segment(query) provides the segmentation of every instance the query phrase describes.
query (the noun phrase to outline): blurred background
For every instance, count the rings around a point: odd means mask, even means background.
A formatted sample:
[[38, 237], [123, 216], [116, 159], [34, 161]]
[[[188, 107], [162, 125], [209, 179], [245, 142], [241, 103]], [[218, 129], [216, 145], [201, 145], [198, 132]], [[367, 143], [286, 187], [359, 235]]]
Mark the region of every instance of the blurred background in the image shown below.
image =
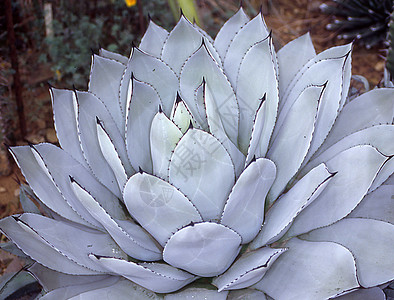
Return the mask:
[[[224, 22], [238, 10], [240, 4], [238, 0], [92, 0], [88, 1], [74, 0], [1, 0], [0, 6], [0, 218], [21, 211], [19, 200], [20, 192], [19, 185], [24, 180], [8, 153], [4, 144], [11, 145], [46, 142], [57, 143], [47, 83], [62, 88], [87, 90], [92, 51], [97, 53], [100, 47], [129, 57], [132, 42], [138, 44], [150, 20], [170, 31], [179, 18], [181, 7], [184, 14], [214, 37]], [[333, 46], [354, 41], [353, 62], [353, 73], [368, 79], [354, 77], [353, 84], [359, 90], [386, 84], [382, 81], [386, 67], [391, 70], [392, 61], [390, 49], [390, 17], [394, 0], [244, 0], [242, 6], [251, 18], [261, 10], [268, 26], [273, 32], [275, 48], [279, 50], [283, 45], [306, 32], [310, 32], [317, 52]], [[0, 270], [10, 272], [17, 268], [18, 261], [2, 256], [0, 252]]]

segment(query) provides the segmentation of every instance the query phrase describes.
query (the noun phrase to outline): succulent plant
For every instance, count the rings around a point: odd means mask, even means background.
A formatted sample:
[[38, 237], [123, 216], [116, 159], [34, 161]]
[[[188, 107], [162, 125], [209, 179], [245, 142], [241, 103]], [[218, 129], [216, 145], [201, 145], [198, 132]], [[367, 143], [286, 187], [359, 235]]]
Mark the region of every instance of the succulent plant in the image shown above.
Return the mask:
[[222, 26], [214, 41], [205, 32], [182, 17], [170, 34], [152, 21], [138, 48], [134, 46], [129, 58], [103, 50], [93, 58], [88, 92], [51, 88], [55, 125], [61, 148], [48, 144], [12, 147], [11, 151], [30, 186], [41, 203], [41, 210], [8, 217], [0, 220], [0, 228], [13, 243], [36, 262], [30, 269], [47, 293], [41, 299], [87, 298], [123, 299], [326, 299], [352, 292], [351, 296], [375, 299], [383, 297], [380, 286], [394, 279], [394, 262], [392, 251], [394, 240], [393, 188], [394, 150], [394, 89], [384, 88], [373, 90], [347, 102], [351, 73], [351, 44], [332, 48], [316, 55], [308, 33], [289, 43], [276, 53], [268, 30], [261, 14], [249, 20], [242, 8]]
[[393, 10], [393, 0], [333, 0], [334, 4], [329, 4], [323, 3], [320, 7], [323, 13], [334, 15], [336, 17], [333, 23], [327, 25], [327, 29], [332, 30], [337, 30], [341, 32], [338, 36], [338, 38], [349, 39], [357, 39], [368, 48], [376, 45], [386, 40], [390, 15]]

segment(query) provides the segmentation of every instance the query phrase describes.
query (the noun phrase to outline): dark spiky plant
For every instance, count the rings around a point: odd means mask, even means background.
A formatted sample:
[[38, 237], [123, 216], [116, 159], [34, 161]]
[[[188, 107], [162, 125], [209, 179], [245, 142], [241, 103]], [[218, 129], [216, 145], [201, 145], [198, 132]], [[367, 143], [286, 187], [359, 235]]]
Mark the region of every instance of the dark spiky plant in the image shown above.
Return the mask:
[[390, 15], [393, 10], [393, 0], [334, 0], [330, 3], [325, 3], [320, 6], [322, 12], [335, 16], [333, 22], [327, 25], [327, 29], [331, 30], [340, 31], [338, 38], [348, 39], [352, 40], [355, 39], [360, 41], [366, 48], [370, 48], [386, 40]]
[[388, 40], [389, 48], [387, 58], [386, 67], [389, 72], [391, 76], [391, 78], [394, 78], [394, 32], [394, 12], [391, 13], [391, 14], [389, 26]]

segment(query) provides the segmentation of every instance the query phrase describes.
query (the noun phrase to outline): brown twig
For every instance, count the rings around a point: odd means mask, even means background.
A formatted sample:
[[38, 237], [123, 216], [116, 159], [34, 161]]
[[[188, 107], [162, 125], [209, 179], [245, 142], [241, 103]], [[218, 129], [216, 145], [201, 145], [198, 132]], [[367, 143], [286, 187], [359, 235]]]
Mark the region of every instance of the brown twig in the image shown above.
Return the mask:
[[146, 28], [145, 27], [145, 22], [143, 12], [143, 8], [141, 0], [137, 0], [138, 11], [139, 17], [139, 23], [141, 37], [145, 32]]
[[17, 111], [19, 119], [19, 123], [21, 138], [24, 138], [26, 135], [26, 121], [24, 113], [22, 94], [22, 87], [19, 70], [18, 59], [15, 43], [15, 36], [12, 13], [11, 0], [5, 0], [5, 11], [7, 23], [7, 32], [11, 63], [12, 69], [14, 70], [13, 79], [13, 88], [15, 96], [17, 107]]

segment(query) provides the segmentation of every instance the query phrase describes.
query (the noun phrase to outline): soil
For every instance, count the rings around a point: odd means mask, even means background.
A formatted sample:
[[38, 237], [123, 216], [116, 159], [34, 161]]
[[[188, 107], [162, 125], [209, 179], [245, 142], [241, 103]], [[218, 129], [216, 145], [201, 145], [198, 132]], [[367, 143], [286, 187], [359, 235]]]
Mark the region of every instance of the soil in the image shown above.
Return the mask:
[[[264, 0], [262, 8], [267, 25], [273, 30], [276, 50], [288, 42], [310, 31], [313, 42], [318, 53], [332, 46], [348, 43], [349, 41], [340, 40], [336, 38], [336, 32], [326, 31], [325, 26], [332, 20], [332, 16], [325, 15], [320, 12], [319, 7], [323, 1], [319, 0]], [[46, 141], [56, 143], [54, 132], [49, 93], [44, 82], [53, 76], [48, 67], [33, 68], [21, 65], [24, 83], [29, 85], [30, 89], [24, 91], [25, 110], [28, 118], [28, 135], [25, 140], [35, 143]], [[382, 53], [383, 46], [366, 49], [355, 43], [352, 58], [353, 74], [365, 76], [373, 87], [377, 85], [382, 78], [385, 62]], [[0, 218], [13, 214], [22, 212], [18, 200], [19, 190], [18, 179], [23, 181], [23, 177], [14, 162], [8, 170], [12, 173], [7, 176], [0, 176]], [[198, 1], [202, 19], [204, 24], [204, 20], [211, 19], [206, 24], [212, 24], [212, 28], [219, 28], [232, 13], [238, 9], [238, 1], [218, 0], [202, 0]], [[3, 259], [0, 255], [0, 267], [4, 270], [11, 266], [11, 270], [15, 270], [11, 259]], [[261, 1], [245, 1], [245, 6], [253, 5], [256, 9]], [[16, 144], [27, 144], [23, 141], [17, 141]], [[0, 158], [0, 164], [5, 164], [4, 159]], [[211, 11], [215, 11], [213, 17]], [[25, 61], [32, 59], [28, 57]], [[24, 55], [33, 55], [29, 53]]]

